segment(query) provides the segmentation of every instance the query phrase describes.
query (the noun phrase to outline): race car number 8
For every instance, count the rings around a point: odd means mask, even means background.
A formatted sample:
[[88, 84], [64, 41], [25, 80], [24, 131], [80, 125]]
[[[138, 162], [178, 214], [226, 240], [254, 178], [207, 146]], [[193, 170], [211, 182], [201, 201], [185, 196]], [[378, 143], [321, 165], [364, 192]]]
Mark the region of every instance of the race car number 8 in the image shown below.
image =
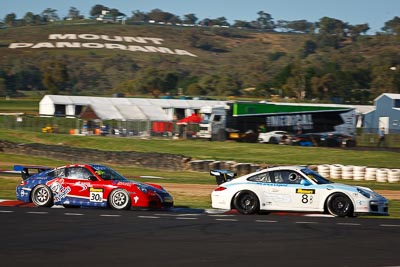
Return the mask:
[[305, 204], [309, 203], [311, 204], [313, 200], [313, 197], [306, 194], [303, 194], [302, 197], [302, 203]]
[[90, 192], [90, 202], [102, 202], [103, 197], [103, 193], [101, 192]]

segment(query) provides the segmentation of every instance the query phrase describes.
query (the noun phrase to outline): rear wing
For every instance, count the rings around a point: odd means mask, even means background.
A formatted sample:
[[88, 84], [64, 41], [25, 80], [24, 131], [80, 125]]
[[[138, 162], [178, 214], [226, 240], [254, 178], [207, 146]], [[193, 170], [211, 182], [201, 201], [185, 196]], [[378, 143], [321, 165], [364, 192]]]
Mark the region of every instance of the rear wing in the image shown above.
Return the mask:
[[29, 170], [36, 170], [36, 173], [40, 173], [47, 170], [52, 169], [51, 167], [40, 166], [24, 165], [14, 165], [14, 171], [21, 172], [21, 177], [24, 181], [25, 180], [34, 174], [30, 174]]
[[219, 185], [226, 182], [230, 181], [236, 177], [237, 175], [237, 173], [227, 170], [211, 170], [210, 173], [211, 176], [215, 176], [217, 185]]

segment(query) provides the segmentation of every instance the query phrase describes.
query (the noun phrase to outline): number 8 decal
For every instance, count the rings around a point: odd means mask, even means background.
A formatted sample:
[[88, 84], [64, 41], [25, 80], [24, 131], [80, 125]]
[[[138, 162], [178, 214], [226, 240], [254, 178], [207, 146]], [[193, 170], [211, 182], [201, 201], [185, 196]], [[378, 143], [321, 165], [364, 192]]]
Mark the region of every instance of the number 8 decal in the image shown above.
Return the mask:
[[310, 196], [306, 194], [303, 194], [302, 197], [302, 203], [305, 204], [310, 203], [310, 205], [313, 201], [313, 197], [311, 194]]

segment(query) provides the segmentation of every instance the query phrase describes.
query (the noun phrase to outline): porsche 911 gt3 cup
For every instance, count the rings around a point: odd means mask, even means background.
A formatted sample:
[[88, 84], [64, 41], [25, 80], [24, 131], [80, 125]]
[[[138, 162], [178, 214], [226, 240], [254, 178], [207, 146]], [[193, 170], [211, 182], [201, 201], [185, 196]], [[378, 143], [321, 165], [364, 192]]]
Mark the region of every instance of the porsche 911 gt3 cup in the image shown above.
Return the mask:
[[300, 166], [279, 166], [265, 169], [234, 179], [231, 172], [224, 170], [212, 170], [211, 175], [215, 176], [219, 185], [211, 194], [213, 208], [229, 210], [234, 209], [243, 214], [252, 214], [264, 211], [279, 211], [312, 212], [329, 213], [335, 216], [343, 217], [367, 214], [380, 215], [388, 215], [388, 200], [367, 187], [344, 185], [346, 184], [333, 183], [312, 170], [308, 168]]
[[[125, 177], [109, 167], [96, 164], [72, 164], [56, 168], [52, 168], [37, 166], [30, 166], [18, 165], [14, 166], [14, 171], [20, 171], [23, 179], [16, 188], [16, 196], [18, 200], [29, 203], [32, 202], [37, 206], [42, 207], [50, 207], [54, 205], [62, 205], [66, 207], [109, 207], [119, 210], [134, 208], [171, 208], [173, 205], [173, 198], [164, 188], [157, 184], [141, 183], [126, 179]], [[37, 171], [33, 174], [29, 173], [29, 170]]]

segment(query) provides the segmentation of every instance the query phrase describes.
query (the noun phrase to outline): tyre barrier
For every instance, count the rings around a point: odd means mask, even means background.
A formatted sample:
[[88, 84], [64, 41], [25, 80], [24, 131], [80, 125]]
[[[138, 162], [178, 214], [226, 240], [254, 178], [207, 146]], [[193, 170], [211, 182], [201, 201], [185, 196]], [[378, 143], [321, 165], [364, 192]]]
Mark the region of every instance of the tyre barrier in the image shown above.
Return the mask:
[[365, 178], [366, 166], [354, 166], [353, 171], [353, 180], [365, 180]]
[[388, 182], [391, 183], [399, 182], [400, 180], [400, 169], [392, 169], [388, 171]]
[[388, 180], [388, 169], [380, 168], [381, 169], [377, 169], [376, 174], [376, 181], [379, 182], [387, 182]]
[[354, 166], [350, 165], [351, 166], [343, 166], [342, 169], [342, 179], [348, 180], [352, 180], [354, 175]]
[[317, 172], [324, 177], [329, 178], [330, 178], [330, 166], [328, 164], [324, 164], [322, 165], [318, 165], [317, 168]]
[[319, 174], [324, 177], [334, 179], [339, 179], [360, 181], [363, 180], [369, 181], [386, 182], [393, 183], [400, 182], [400, 169], [395, 169], [379, 168], [363, 166], [344, 165], [336, 164], [328, 165], [330, 164], [323, 164], [317, 165], [316, 169]]
[[330, 178], [335, 179], [341, 179], [342, 177], [342, 169], [343, 165], [335, 164], [334, 165], [330, 165]]
[[370, 181], [376, 181], [376, 174], [377, 168], [367, 167], [365, 170], [365, 180]]

